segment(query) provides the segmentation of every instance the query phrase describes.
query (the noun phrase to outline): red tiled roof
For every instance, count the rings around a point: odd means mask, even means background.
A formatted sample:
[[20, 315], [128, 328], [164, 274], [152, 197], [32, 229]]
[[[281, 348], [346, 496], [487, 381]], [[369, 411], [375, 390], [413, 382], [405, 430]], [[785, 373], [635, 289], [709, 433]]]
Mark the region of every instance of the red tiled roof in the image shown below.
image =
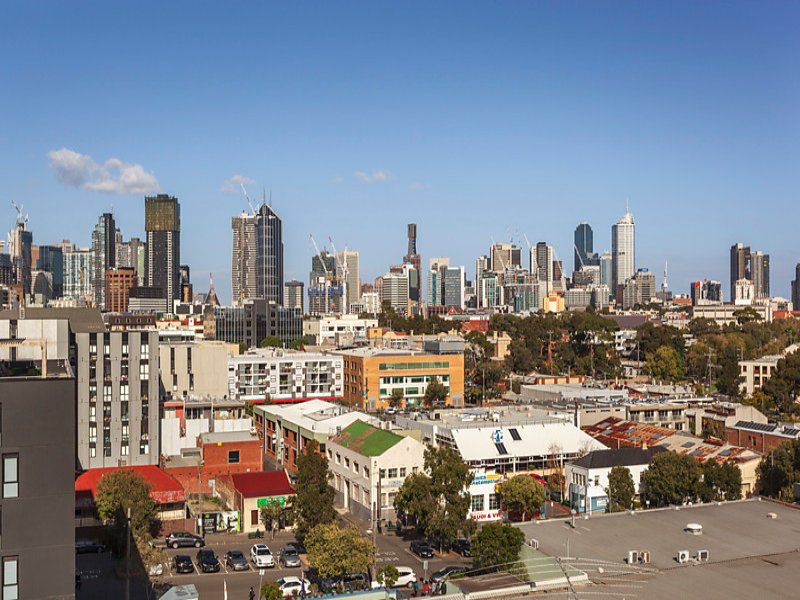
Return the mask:
[[185, 501], [185, 492], [180, 483], [173, 477], [154, 465], [147, 465], [143, 466], [99, 468], [89, 470], [81, 474], [75, 481], [76, 505], [81, 508], [91, 506], [100, 481], [106, 474], [121, 470], [132, 470], [144, 478], [150, 485], [152, 499], [158, 504], [181, 502]]
[[295, 493], [284, 470], [279, 471], [257, 472], [234, 474], [230, 475], [230, 479], [235, 489], [241, 493], [244, 498], [257, 498], [277, 496], [293, 495]]

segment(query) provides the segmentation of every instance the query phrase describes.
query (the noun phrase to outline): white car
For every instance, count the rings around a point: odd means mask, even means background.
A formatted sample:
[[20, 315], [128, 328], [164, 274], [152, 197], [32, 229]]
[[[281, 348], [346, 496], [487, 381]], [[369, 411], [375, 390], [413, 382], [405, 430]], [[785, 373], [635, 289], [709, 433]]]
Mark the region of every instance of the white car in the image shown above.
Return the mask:
[[302, 579], [295, 576], [288, 576], [282, 578], [277, 581], [278, 586], [285, 597], [292, 597], [295, 593], [299, 598], [304, 588], [307, 594], [310, 590], [310, 582], [306, 579]]
[[252, 546], [250, 554], [252, 561], [256, 568], [270, 568], [275, 567], [275, 560], [269, 548], [266, 544], [256, 544]]
[[[413, 587], [413, 583], [417, 581], [417, 577], [412, 568], [404, 566], [396, 566], [398, 573], [398, 578], [393, 587]], [[377, 589], [384, 586], [383, 580], [372, 581], [372, 588]]]

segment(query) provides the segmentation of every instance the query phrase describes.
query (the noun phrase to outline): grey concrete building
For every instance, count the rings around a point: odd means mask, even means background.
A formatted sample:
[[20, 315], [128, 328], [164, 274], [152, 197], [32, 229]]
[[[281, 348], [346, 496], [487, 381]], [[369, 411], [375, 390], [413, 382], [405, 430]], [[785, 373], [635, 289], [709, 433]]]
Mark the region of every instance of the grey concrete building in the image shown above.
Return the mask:
[[0, 362], [0, 464], [2, 468], [2, 498], [0, 508], [2, 599], [75, 599], [74, 510], [75, 389], [71, 369], [66, 361], [48, 360], [48, 374], [46, 378], [28, 375], [41, 364], [41, 358], [36, 362]]
[[143, 330], [139, 331], [117, 331], [101, 333], [76, 333], [77, 359], [76, 369], [77, 387], [77, 453], [80, 469], [122, 466], [158, 464], [159, 458], [159, 343], [157, 330]]

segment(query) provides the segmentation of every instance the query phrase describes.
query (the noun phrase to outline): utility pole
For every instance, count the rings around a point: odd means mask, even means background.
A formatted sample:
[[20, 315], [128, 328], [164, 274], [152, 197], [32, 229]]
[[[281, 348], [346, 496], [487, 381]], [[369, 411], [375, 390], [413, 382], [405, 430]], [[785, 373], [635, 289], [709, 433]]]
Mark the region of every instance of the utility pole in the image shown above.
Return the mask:
[[125, 600], [130, 600], [130, 543], [131, 533], [130, 529], [131, 523], [131, 509], [129, 506], [127, 510], [126, 531], [126, 577], [125, 596]]

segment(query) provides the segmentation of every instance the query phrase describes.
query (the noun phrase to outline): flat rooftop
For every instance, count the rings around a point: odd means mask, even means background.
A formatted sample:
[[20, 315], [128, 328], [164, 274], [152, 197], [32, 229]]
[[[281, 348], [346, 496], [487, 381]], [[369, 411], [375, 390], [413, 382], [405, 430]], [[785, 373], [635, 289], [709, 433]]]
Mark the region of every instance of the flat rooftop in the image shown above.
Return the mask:
[[[629, 597], [667, 599], [700, 597], [709, 598], [795, 598], [800, 582], [800, 509], [768, 501], [748, 500], [738, 502], [637, 512], [576, 518], [574, 529], [564, 520], [520, 525], [527, 539], [538, 539], [540, 551], [547, 555], [566, 557], [569, 542], [569, 563], [586, 573], [592, 582], [604, 585], [604, 591], [612, 592], [616, 584]], [[632, 568], [626, 576], [625, 559], [629, 550], [649, 551], [653, 574], [634, 573]], [[679, 550], [687, 550], [693, 557], [700, 549], [709, 551], [709, 562], [678, 564], [676, 557]], [[684, 530], [689, 522], [702, 525], [702, 535], [691, 535]], [[626, 589], [620, 581], [641, 589]], [[577, 589], [579, 598], [581, 589], [590, 596], [589, 587]], [[769, 518], [768, 513], [774, 513], [776, 518]]]

